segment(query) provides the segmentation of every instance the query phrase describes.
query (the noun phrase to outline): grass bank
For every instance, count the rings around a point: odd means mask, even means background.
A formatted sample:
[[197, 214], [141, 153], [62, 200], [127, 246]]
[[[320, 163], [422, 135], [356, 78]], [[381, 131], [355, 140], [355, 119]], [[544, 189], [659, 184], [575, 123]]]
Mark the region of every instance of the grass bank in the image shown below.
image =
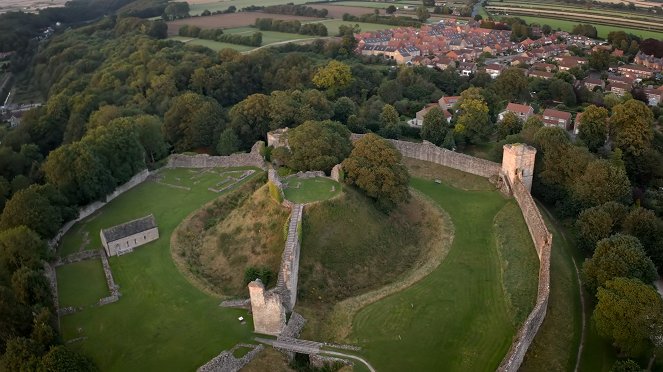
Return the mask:
[[245, 185], [224, 197], [210, 203], [185, 219], [176, 229], [171, 240], [171, 252], [178, 267], [193, 284], [218, 296], [247, 297], [248, 293], [244, 280], [245, 270], [250, 267], [268, 268], [273, 274], [272, 280], [265, 285], [271, 286], [275, 284], [285, 240], [283, 228], [289, 218], [289, 210], [271, 199], [267, 187], [256, 180]]
[[340, 341], [337, 335], [348, 334], [350, 324], [332, 322], [331, 313], [335, 305], [342, 301], [380, 288], [390, 283], [400, 282], [416, 266], [422, 264], [430, 250], [435, 248], [438, 241], [442, 241], [443, 223], [434, 208], [421, 198], [414, 198], [388, 215], [376, 209], [373, 202], [354, 189], [346, 187], [344, 194], [337, 198], [306, 207], [303, 222], [303, 237], [300, 263], [297, 311], [301, 311], [309, 320], [304, 337]]

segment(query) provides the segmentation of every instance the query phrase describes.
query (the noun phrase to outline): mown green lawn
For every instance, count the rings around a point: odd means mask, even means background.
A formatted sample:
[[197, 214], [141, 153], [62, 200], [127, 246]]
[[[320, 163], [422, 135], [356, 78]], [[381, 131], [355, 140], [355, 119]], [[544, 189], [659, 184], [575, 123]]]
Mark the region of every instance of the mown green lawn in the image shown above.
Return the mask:
[[98, 258], [65, 265], [57, 268], [57, 274], [59, 305], [61, 308], [70, 306], [81, 307], [86, 307], [96, 304], [99, 299], [110, 295], [106, 281], [101, 260]]
[[[528, 273], [501, 270], [521, 270], [522, 266], [513, 262], [514, 257], [524, 257], [523, 262], [532, 262], [533, 248], [531, 241], [523, 240], [528, 235], [524, 221], [512, 213], [518, 210], [508, 206], [516, 201], [506, 199], [495, 191], [466, 191], [452, 187], [445, 183], [437, 184], [429, 180], [414, 178], [410, 185], [425, 194], [449, 213], [455, 227], [455, 235], [451, 251], [435, 271], [412, 287], [366, 307], [355, 317], [351, 339], [363, 347], [362, 354], [379, 370], [464, 371], [494, 371], [509, 348], [518, 327], [513, 324], [514, 314], [506, 299], [522, 290], [523, 282], [538, 281], [535, 266], [529, 266]], [[505, 226], [514, 230], [497, 239], [494, 225], [496, 216], [501, 210], [504, 216], [497, 219]], [[508, 252], [502, 250], [497, 241], [505, 237], [515, 238]], [[499, 256], [507, 257], [512, 266], [506, 265]]]
[[329, 199], [337, 195], [341, 192], [341, 185], [337, 182], [327, 178], [319, 177], [307, 179], [299, 179], [294, 177], [284, 181], [288, 184], [284, 190], [285, 198], [296, 203], [308, 203], [316, 201], [320, 201]]
[[[94, 247], [99, 245], [98, 231], [101, 226], [110, 226], [153, 213], [159, 228], [160, 238], [156, 241], [138, 248], [132, 253], [109, 259], [116, 283], [120, 286], [122, 297], [114, 304], [87, 309], [61, 318], [62, 335], [65, 341], [80, 337], [87, 338], [71, 345], [89, 355], [102, 371], [179, 371], [194, 370], [224, 349], [228, 349], [238, 342], [251, 341], [253, 327], [251, 319], [242, 326], [237, 320], [238, 316], [248, 317], [246, 311], [219, 308], [219, 300], [203, 293], [191, 285], [176, 268], [171, 258], [169, 239], [174, 228], [190, 213], [221, 194], [208, 191], [207, 187], [220, 181], [222, 177], [214, 173], [207, 173], [200, 177], [186, 169], [164, 170], [165, 182], [177, 182], [192, 188], [188, 191], [148, 181], [120, 196], [81, 224], [81, 229], [75, 227], [70, 234], [81, 230], [89, 232]], [[63, 285], [75, 279], [82, 283], [90, 279], [85, 272], [80, 271], [73, 279], [65, 278]], [[258, 177], [261, 171], [251, 176]], [[71, 289], [64, 285], [65, 292]]]

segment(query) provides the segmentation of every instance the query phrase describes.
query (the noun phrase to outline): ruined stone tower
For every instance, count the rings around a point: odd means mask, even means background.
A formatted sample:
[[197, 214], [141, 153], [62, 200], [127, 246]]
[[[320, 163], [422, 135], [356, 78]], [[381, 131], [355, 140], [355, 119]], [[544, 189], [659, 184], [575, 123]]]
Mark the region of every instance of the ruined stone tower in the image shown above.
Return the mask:
[[266, 334], [277, 335], [281, 333], [286, 323], [286, 312], [281, 300], [280, 296], [272, 291], [265, 291], [265, 287], [259, 278], [247, 284], [250, 295], [251, 309], [253, 316], [255, 332]]
[[528, 192], [531, 192], [532, 181], [534, 172], [536, 149], [525, 144], [520, 144], [507, 144], [503, 146], [503, 150], [502, 171], [507, 178], [510, 184], [513, 185], [516, 180], [520, 179]]

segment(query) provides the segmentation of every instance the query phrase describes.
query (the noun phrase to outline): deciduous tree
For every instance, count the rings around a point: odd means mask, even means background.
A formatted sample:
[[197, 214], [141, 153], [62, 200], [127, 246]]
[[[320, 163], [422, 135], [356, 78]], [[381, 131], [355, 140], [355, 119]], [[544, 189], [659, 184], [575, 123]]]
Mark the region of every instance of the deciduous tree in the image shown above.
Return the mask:
[[352, 146], [349, 138], [350, 134], [349, 130], [343, 125], [337, 122], [329, 121], [318, 122], [316, 121], [307, 121], [301, 125], [288, 131], [288, 143], [292, 154], [288, 162], [289, 167], [296, 170], [320, 170], [325, 172], [329, 172], [333, 166], [343, 161], [350, 153]]
[[444, 139], [448, 130], [448, 125], [441, 109], [437, 107], [433, 107], [424, 117], [421, 133], [421, 138], [439, 146]]
[[584, 172], [573, 185], [572, 193], [574, 197], [582, 206], [589, 207], [601, 205], [610, 201], [625, 202], [630, 201], [631, 195], [631, 187], [628, 178], [624, 169], [616, 166], [606, 160], [594, 160], [588, 164]]
[[638, 239], [629, 235], [616, 234], [608, 238], [603, 239], [598, 242], [596, 248], [592, 257], [583, 263], [583, 273], [585, 277], [585, 284], [590, 291], [594, 292], [608, 281], [618, 277], [633, 278], [639, 279], [644, 283], [652, 283], [657, 277], [656, 269], [652, 261], [646, 254]]
[[627, 213], [627, 209], [625, 205], [615, 202], [609, 202], [599, 206], [586, 209], [581, 212], [576, 221], [575, 225], [578, 230], [578, 242], [580, 246], [585, 252], [589, 253], [593, 252], [596, 247], [597, 242], [612, 235], [620, 229], [623, 220]]
[[355, 185], [362, 190], [370, 197], [376, 199], [380, 206], [389, 209], [409, 199], [409, 193], [408, 189], [409, 175], [406, 168], [401, 163], [402, 156], [391, 143], [374, 134], [366, 134], [354, 144], [354, 148], [348, 158], [342, 162], [347, 184]]
[[593, 153], [595, 152], [604, 145], [607, 138], [608, 130], [608, 112], [605, 108], [592, 105], [591, 104], [582, 114], [579, 125], [579, 137]]
[[[223, 122], [223, 115], [222, 110], [218, 103], [213, 99], [191, 92], [187, 92], [172, 99], [170, 110], [165, 113], [163, 129], [165, 138], [174, 146], [175, 150], [180, 152], [202, 147], [207, 147], [213, 144], [213, 135], [218, 128], [222, 126]], [[249, 133], [251, 128], [246, 128]]]
[[625, 354], [631, 356], [640, 356], [644, 353], [656, 342], [660, 346], [663, 329], [663, 300], [656, 290], [637, 279], [617, 278], [605, 283], [604, 287], [599, 288], [597, 295], [598, 302], [593, 313], [593, 317], [599, 334], [610, 339]]
[[624, 218], [623, 225], [623, 229], [625, 233], [637, 237], [642, 244], [647, 253], [659, 270], [663, 270], [663, 222], [656, 216], [654, 212], [648, 209], [638, 207], [631, 210]]
[[318, 70], [313, 77], [312, 81], [317, 87], [330, 90], [333, 92], [349, 86], [352, 80], [352, 73], [350, 67], [346, 64], [332, 59], [327, 65], [319, 69]]
[[521, 132], [523, 127], [523, 123], [521, 119], [512, 112], [507, 112], [503, 117], [503, 119], [498, 122], [498, 126], [497, 130], [499, 139], [505, 139], [508, 135], [515, 134]]
[[632, 99], [622, 104], [616, 105], [610, 118], [610, 134], [615, 147], [619, 147], [625, 154], [637, 156], [641, 155], [650, 145], [653, 138], [653, 128], [652, 126], [653, 116], [651, 111], [643, 102]]

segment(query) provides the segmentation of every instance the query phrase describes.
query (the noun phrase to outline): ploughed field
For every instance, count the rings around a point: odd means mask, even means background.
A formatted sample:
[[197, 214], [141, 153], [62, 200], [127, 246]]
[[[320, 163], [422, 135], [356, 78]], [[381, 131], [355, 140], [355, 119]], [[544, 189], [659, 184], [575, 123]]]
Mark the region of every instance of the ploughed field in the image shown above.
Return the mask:
[[219, 14], [201, 17], [195, 17], [176, 20], [168, 22], [168, 31], [169, 35], [177, 35], [180, 27], [184, 25], [198, 26], [202, 29], [219, 28], [233, 28], [254, 25], [257, 18], [270, 18], [282, 20], [298, 20], [301, 22], [317, 20], [318, 18], [278, 14], [271, 14], [260, 12], [237, 12], [239, 13]]
[[[483, 179], [471, 176], [445, 179], [445, 174], [427, 171], [414, 173], [443, 179], [440, 185], [431, 179], [415, 178], [411, 181], [411, 187], [424, 195], [449, 214], [454, 227], [454, 237], [449, 253], [433, 272], [410, 287], [365, 307], [354, 318], [352, 332], [348, 340], [363, 347], [362, 353], [377, 370], [494, 371], [510, 347], [513, 336], [534, 305], [538, 281], [538, 259], [522, 215], [514, 200], [505, 198]], [[426, 162], [411, 162], [426, 169]]]
[[[65, 265], [58, 268], [58, 284], [64, 306], [82, 306], [82, 311], [61, 317], [62, 335], [65, 341], [79, 339], [69, 345], [81, 350], [92, 358], [102, 371], [194, 370], [224, 349], [230, 348], [237, 343], [251, 341], [253, 328], [250, 316], [246, 324], [239, 324], [237, 316], [246, 316], [246, 311], [220, 308], [218, 299], [204, 293], [189, 283], [176, 267], [171, 257], [170, 240], [173, 230], [186, 216], [206, 203], [233, 189], [217, 193], [208, 189], [229, 185], [221, 170], [180, 169], [164, 169], [159, 181], [149, 180], [120, 196], [94, 214], [72, 228], [65, 237], [61, 251], [66, 252], [100, 248], [99, 229], [111, 226], [153, 213], [159, 229], [160, 239], [135, 249], [133, 253], [110, 258], [110, 267], [122, 294], [118, 302], [100, 307], [93, 306], [98, 297], [108, 296], [99, 259], [78, 264]], [[238, 183], [243, 184], [261, 175], [260, 170]]]

